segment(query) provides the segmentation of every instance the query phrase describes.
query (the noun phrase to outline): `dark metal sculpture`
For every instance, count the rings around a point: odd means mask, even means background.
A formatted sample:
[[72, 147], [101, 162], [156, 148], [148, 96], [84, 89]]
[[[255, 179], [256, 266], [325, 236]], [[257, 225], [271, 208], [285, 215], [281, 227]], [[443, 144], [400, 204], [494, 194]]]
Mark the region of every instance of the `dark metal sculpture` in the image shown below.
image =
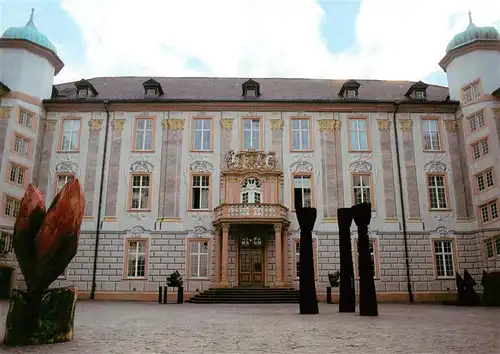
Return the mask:
[[372, 262], [370, 252], [370, 245], [368, 233], [368, 228], [371, 218], [371, 203], [362, 203], [351, 207], [354, 222], [356, 223], [358, 231], [358, 255], [359, 289], [360, 296], [359, 311], [361, 316], [378, 316], [378, 309]]
[[339, 231], [340, 266], [340, 277], [339, 300], [339, 312], [355, 312], [356, 303], [355, 305], [355, 291], [354, 272], [352, 254], [351, 238], [350, 229], [352, 222], [351, 208], [341, 208], [337, 210], [337, 215]]
[[317, 215], [317, 210], [314, 208], [297, 208], [296, 213], [300, 229], [300, 237], [299, 272], [300, 276], [299, 281], [300, 307], [300, 314], [318, 314], [319, 311], [315, 285], [314, 274], [313, 247], [312, 233]]
[[483, 294], [482, 303], [486, 306], [496, 306], [494, 307], [500, 306], [500, 271], [495, 271], [490, 273], [483, 271], [482, 279], [481, 284], [483, 287]]

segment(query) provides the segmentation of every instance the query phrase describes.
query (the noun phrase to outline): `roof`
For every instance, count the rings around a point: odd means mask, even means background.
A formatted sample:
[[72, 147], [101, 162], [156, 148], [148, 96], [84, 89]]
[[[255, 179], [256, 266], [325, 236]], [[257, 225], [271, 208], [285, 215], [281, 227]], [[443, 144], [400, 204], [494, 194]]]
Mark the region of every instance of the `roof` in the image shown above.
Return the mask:
[[11, 27], [7, 29], [4, 33], [1, 38], [4, 39], [16, 39], [25, 40], [31, 42], [48, 49], [56, 53], [56, 48], [49, 40], [45, 35], [39, 32], [34, 23], [34, 9], [33, 9], [29, 20], [24, 27]]
[[[154, 98], [154, 101], [242, 101], [248, 101], [248, 98], [242, 97], [242, 85], [249, 78], [237, 78], [183, 77], [179, 78], [167, 77], [153, 77], [162, 87], [164, 95]], [[260, 84], [260, 96], [255, 101], [343, 101], [346, 99], [338, 95], [346, 80], [283, 78], [255, 78], [254, 80]], [[98, 94], [84, 100], [88, 101], [108, 99], [109, 100], [146, 100], [143, 83], [151, 77], [99, 77], [86, 80], [94, 87]], [[358, 100], [389, 102], [396, 101], [413, 101], [413, 99], [404, 95], [415, 82], [407, 81], [355, 80], [360, 84], [358, 95]], [[58, 96], [51, 99], [51, 101], [67, 101], [77, 99], [76, 81], [57, 85]], [[449, 92], [447, 87], [429, 85], [427, 89], [427, 101], [447, 101]]]
[[479, 27], [475, 25], [472, 21], [471, 13], [469, 11], [469, 24], [465, 31], [457, 34], [448, 44], [446, 49], [446, 53], [470, 43], [477, 41], [485, 41], [483, 40], [492, 41], [500, 41], [500, 35], [496, 28], [491, 26], [483, 27]]
[[3, 95], [5, 93], [10, 92], [10, 91], [9, 87], [4, 84], [0, 81], [0, 95]]

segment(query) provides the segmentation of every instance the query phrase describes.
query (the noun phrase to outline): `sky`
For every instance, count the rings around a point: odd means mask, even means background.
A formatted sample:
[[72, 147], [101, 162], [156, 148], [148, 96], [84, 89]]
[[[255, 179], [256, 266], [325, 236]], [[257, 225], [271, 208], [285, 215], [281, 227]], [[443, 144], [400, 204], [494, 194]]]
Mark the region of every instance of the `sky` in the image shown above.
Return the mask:
[[0, 33], [12, 26], [23, 26], [28, 20], [33, 7], [35, 11], [35, 23], [39, 31], [46, 35], [56, 47], [65, 66], [54, 81], [60, 83], [101, 76], [192, 76], [255, 77], [284, 77], [350, 79], [421, 80], [430, 84], [447, 85], [446, 75], [437, 64], [445, 54], [446, 45], [456, 34], [466, 29], [469, 22], [469, 9], [475, 25], [500, 27], [500, 0], [342, 0], [96, 0], [53, 0], [39, 1], [17, 0], [0, 0]]

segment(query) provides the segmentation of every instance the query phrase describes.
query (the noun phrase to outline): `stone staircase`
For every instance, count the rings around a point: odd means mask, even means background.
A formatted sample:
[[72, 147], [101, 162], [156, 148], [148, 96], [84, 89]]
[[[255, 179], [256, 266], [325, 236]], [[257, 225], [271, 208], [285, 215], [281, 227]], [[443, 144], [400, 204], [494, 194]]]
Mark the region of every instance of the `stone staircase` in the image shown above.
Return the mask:
[[198, 294], [190, 298], [187, 302], [202, 304], [214, 304], [218, 303], [223, 304], [262, 304], [285, 303], [299, 303], [299, 291], [293, 288], [270, 288], [238, 287], [233, 288], [221, 288], [211, 289]]

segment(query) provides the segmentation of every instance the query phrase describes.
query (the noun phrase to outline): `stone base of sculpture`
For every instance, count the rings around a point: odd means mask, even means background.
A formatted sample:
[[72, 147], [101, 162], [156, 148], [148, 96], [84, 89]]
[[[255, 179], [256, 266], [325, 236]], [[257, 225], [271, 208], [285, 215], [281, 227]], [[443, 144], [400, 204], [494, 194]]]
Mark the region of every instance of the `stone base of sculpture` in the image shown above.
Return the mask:
[[10, 301], [5, 330], [4, 344], [11, 346], [26, 345], [47, 344], [71, 341], [73, 338], [73, 331], [77, 291], [76, 287], [65, 287], [45, 290], [42, 295], [42, 300], [39, 307], [39, 313], [37, 327], [32, 335], [27, 338], [27, 323], [32, 319], [32, 315], [28, 301], [28, 295], [25, 291], [17, 290], [13, 290]]

